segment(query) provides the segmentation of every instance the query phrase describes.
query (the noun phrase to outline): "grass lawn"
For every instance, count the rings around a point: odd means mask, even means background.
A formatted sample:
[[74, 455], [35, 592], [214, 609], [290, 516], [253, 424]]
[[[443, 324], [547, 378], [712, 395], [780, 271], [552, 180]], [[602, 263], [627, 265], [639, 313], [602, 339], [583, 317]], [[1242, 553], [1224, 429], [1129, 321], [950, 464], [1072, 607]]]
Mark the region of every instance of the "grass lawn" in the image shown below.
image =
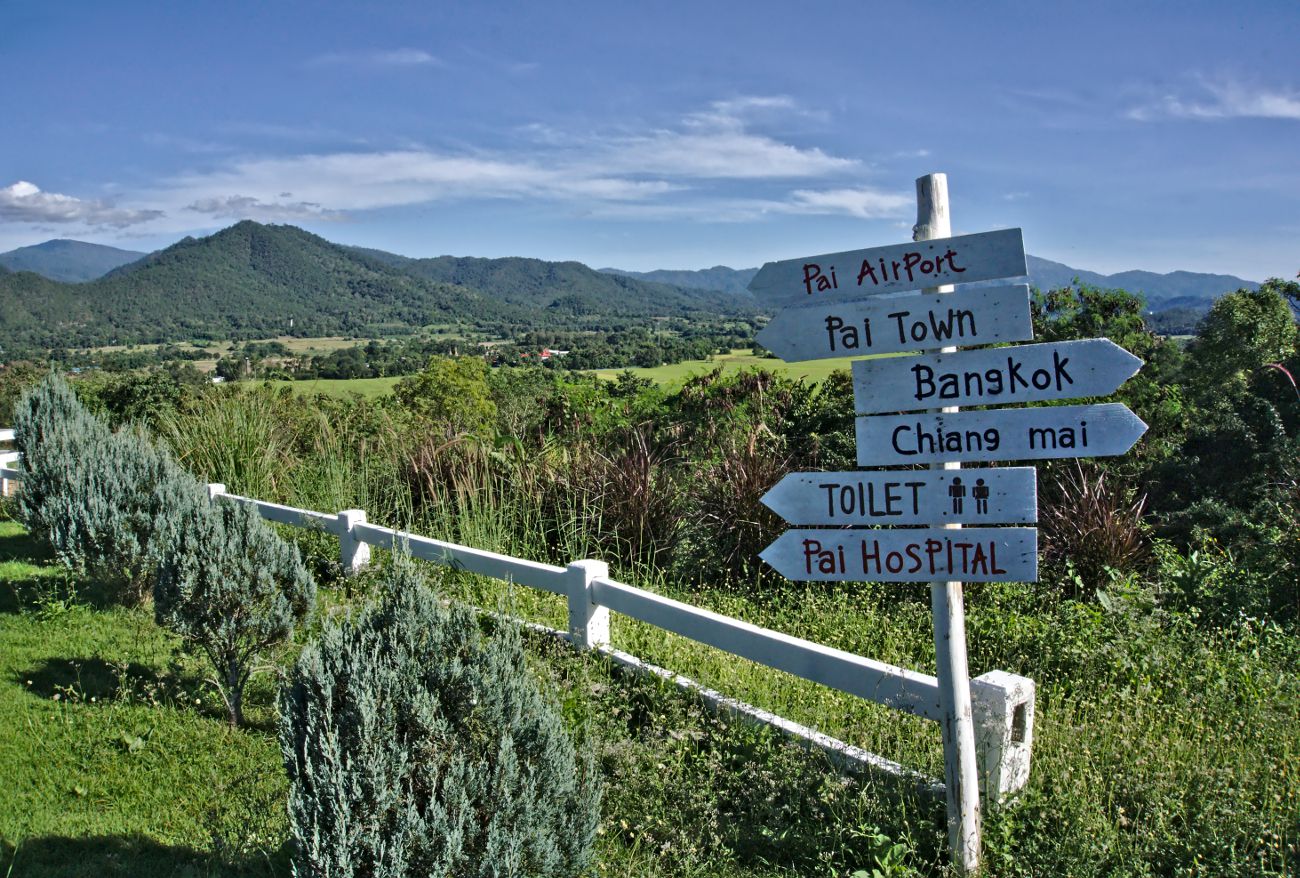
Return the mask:
[[228, 864], [267, 862], [256, 847], [278, 860], [286, 822], [283, 807], [255, 808], [243, 814], [230, 803], [281, 802], [286, 785], [278, 766], [278, 748], [266, 730], [273, 720], [269, 687], [259, 686], [253, 729], [231, 730], [213, 693], [203, 684], [199, 667], [186, 663], [172, 667], [173, 640], [156, 627], [149, 612], [115, 605], [95, 586], [51, 566], [17, 524], [0, 521], [0, 778], [0, 872], [17, 876], [205, 875], [214, 836], [237, 842]]

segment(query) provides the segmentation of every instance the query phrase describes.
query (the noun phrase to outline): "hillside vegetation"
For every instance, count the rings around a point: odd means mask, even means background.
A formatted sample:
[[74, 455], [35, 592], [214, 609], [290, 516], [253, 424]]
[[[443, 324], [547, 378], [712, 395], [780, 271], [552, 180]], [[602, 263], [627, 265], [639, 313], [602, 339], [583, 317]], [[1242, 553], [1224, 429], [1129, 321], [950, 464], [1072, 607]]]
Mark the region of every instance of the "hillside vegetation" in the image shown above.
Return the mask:
[[189, 238], [86, 284], [63, 284], [26, 271], [0, 275], [0, 333], [9, 354], [41, 349], [205, 339], [346, 335], [372, 336], [406, 332], [434, 323], [461, 327], [464, 333], [488, 333], [560, 325], [583, 328], [668, 317], [744, 313], [748, 310], [717, 293], [700, 293], [598, 273], [575, 263], [547, 263], [536, 260], [409, 260], [343, 247], [291, 226], [272, 226], [245, 221], [201, 240]]

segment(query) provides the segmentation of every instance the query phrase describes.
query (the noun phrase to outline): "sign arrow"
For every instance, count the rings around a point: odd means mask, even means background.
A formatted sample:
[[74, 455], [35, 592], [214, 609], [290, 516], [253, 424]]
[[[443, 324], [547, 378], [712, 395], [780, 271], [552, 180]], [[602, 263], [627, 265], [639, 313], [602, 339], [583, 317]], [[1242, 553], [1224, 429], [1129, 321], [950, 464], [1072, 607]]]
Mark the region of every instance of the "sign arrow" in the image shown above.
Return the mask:
[[923, 293], [883, 296], [861, 301], [783, 309], [755, 336], [758, 343], [787, 362], [859, 355], [907, 352], [961, 344], [968, 346], [1032, 339], [1028, 285], [1018, 285], [968, 289], [941, 296]]
[[1100, 404], [968, 411], [964, 412], [883, 416], [859, 416], [856, 421], [857, 461], [860, 466], [898, 465], [937, 462], [1048, 459], [1120, 455], [1130, 449], [1148, 428], [1146, 424], [1121, 403]]
[[797, 581], [928, 582], [938, 580], [973, 582], [1012, 581], [1028, 582], [1037, 581], [1037, 530], [1033, 528], [995, 528], [929, 529], [901, 528], [897, 529], [799, 529], [787, 531], [760, 554], [762, 559], [786, 578]]
[[1108, 339], [1090, 339], [898, 358], [853, 361], [852, 366], [856, 411], [860, 414], [930, 409], [946, 406], [989, 405], [1107, 396], [1141, 368], [1142, 361]]
[[879, 247], [766, 263], [747, 286], [762, 304], [774, 307], [848, 300], [947, 284], [964, 283], [1025, 276], [1027, 272], [1021, 229], [1011, 229]]
[[908, 471], [801, 472], [788, 474], [762, 497], [762, 502], [789, 523], [796, 525], [903, 525], [959, 523], [978, 524], [1032, 523], [1036, 521], [1036, 470], [1032, 467], [968, 469], [964, 470]]

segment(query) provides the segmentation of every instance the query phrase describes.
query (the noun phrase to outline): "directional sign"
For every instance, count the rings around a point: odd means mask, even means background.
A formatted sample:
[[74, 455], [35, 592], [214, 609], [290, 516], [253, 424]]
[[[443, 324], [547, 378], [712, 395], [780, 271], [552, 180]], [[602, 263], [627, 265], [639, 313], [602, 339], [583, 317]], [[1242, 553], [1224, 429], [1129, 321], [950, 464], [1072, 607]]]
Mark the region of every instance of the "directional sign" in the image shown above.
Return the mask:
[[766, 263], [747, 286], [763, 305], [777, 306], [841, 301], [946, 284], [963, 283], [1025, 276], [1027, 272], [1021, 229], [996, 231]]
[[962, 523], [985, 524], [1032, 523], [1036, 521], [1036, 473], [1033, 467], [985, 468], [967, 470], [843, 472], [804, 472], [788, 474], [761, 498], [763, 503], [793, 525], [904, 525]]
[[921, 293], [884, 296], [855, 302], [783, 309], [756, 336], [757, 341], [778, 357], [789, 362], [847, 356], [916, 351], [960, 344], [970, 346], [1032, 339], [1028, 286], [1023, 284], [965, 290], [941, 296]]
[[1121, 403], [968, 411], [949, 413], [857, 417], [857, 463], [862, 466], [895, 465], [934, 462], [1016, 460], [1111, 456], [1125, 453], [1144, 433], [1148, 426]]
[[854, 361], [852, 365], [856, 410], [860, 414], [940, 408], [944, 406], [989, 405], [1103, 396], [1113, 392], [1142, 366], [1142, 361], [1107, 339], [1089, 339], [909, 357]]
[[788, 579], [799, 581], [844, 581], [923, 582], [938, 580], [957, 580], [967, 582], [1015, 581], [1028, 582], [1037, 581], [1037, 530], [1033, 528], [992, 528], [936, 529], [901, 528], [897, 529], [797, 529], [786, 532], [759, 555], [763, 560]]

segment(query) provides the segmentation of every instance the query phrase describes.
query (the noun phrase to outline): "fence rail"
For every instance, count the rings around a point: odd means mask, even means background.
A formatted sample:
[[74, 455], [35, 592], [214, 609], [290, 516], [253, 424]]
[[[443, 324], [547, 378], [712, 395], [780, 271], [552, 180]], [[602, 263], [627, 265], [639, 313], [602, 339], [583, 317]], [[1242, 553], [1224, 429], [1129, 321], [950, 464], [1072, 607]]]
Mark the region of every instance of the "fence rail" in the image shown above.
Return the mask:
[[[346, 571], [353, 574], [368, 563], [371, 546], [408, 552], [412, 557], [568, 597], [569, 628], [560, 634], [580, 648], [595, 649], [630, 667], [657, 675], [698, 692], [717, 707], [774, 726], [830, 753], [840, 761], [915, 777], [916, 773], [885, 759], [699, 685], [671, 671], [649, 665], [611, 646], [608, 615], [612, 611], [757, 663], [935, 722], [942, 719], [937, 678], [744, 622], [611, 579], [603, 562], [582, 559], [563, 567], [517, 558], [368, 523], [363, 510], [346, 510], [332, 514], [282, 505], [227, 493], [223, 484], [208, 485], [209, 498], [253, 505], [264, 519], [286, 525], [328, 532], [340, 539], [340, 559]], [[1027, 783], [1032, 740], [1035, 688], [1032, 679], [994, 670], [971, 681], [982, 792], [992, 805]], [[7, 467], [0, 475], [11, 480], [21, 479], [21, 470]], [[942, 783], [927, 782], [925, 788], [942, 791]]]

